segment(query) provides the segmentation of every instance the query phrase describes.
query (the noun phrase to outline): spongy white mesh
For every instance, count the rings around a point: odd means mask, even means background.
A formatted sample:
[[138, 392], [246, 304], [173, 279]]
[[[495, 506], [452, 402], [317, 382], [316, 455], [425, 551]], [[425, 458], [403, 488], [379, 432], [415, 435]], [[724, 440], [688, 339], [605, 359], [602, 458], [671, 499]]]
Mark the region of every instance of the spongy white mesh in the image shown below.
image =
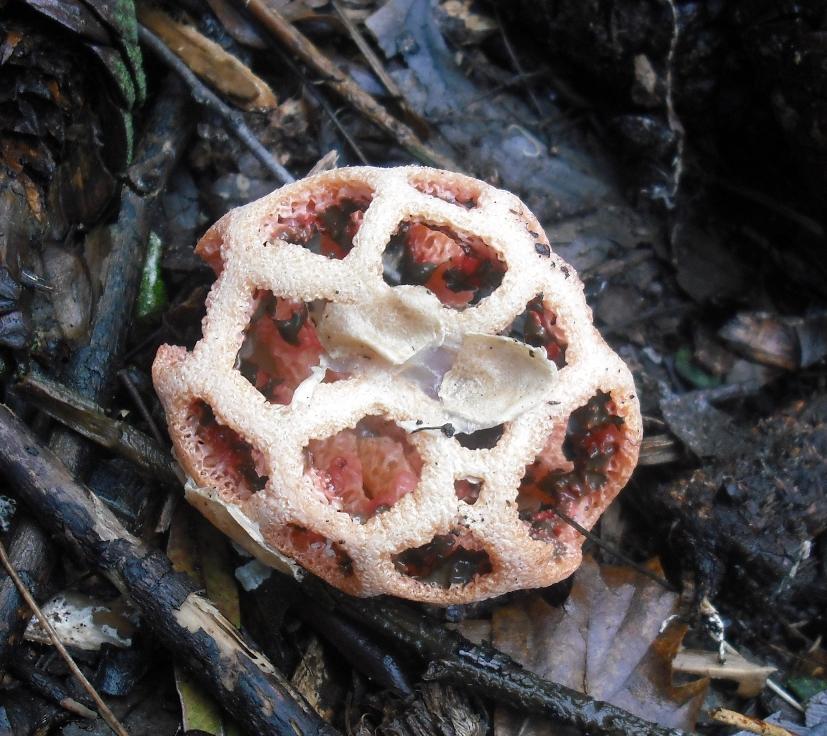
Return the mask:
[[[276, 549], [343, 589], [362, 596], [383, 593], [442, 604], [476, 601], [516, 589], [549, 585], [567, 576], [579, 563], [582, 537], [571, 528], [552, 541], [533, 539], [517, 512], [516, 495], [524, 471], [545, 448], [563, 471], [571, 466], [561, 449], [570, 414], [600, 391], [610, 393], [616, 415], [623, 419], [624, 443], [603, 489], [586, 497], [572, 515], [589, 529], [627, 480], [636, 461], [641, 429], [638, 403], [630, 371], [594, 329], [581, 284], [573, 269], [554, 253], [537, 221], [515, 196], [468, 177], [419, 167], [388, 169], [361, 167], [334, 170], [290, 185], [225, 216], [202, 240], [202, 252], [218, 248], [223, 268], [209, 295], [202, 337], [192, 352], [164, 345], [153, 366], [154, 381], [165, 408], [177, 456], [197, 485], [214, 489], [221, 503], [233, 504], [259, 536], [219, 523], [209, 504], [197, 505], [256, 555], [270, 562]], [[363, 522], [331, 506], [318, 492], [306, 471], [304, 450], [309, 440], [326, 438], [370, 415], [380, 415], [401, 424], [439, 427], [452, 419], [437, 398], [427, 395], [419, 385], [378, 361], [365, 365], [350, 379], [317, 385], [309, 395], [286, 406], [270, 403], [234, 366], [260, 289], [270, 290], [275, 296], [308, 302], [318, 299], [370, 308], [393, 287], [383, 281], [383, 250], [400, 223], [413, 219], [475, 235], [496, 250], [507, 266], [501, 285], [478, 304], [463, 309], [437, 308], [444, 333], [459, 343], [466, 333], [498, 334], [505, 330], [533, 298], [542, 295], [567, 340], [566, 363], [535, 405], [508, 423], [501, 438], [492, 449], [469, 450], [441, 431], [421, 431], [408, 435], [424, 462], [419, 486], [389, 509]], [[274, 212], [289, 212], [293, 203], [326, 202], [348, 188], [373, 195], [349, 254], [341, 260], [328, 259], [298, 245], [269, 237]], [[258, 452], [269, 479], [266, 488], [242, 500], [206, 464], [193, 430], [192, 405], [197, 398], [210, 405], [218, 421], [239, 433]], [[493, 570], [466, 583], [443, 588], [404, 575], [393, 565], [394, 556], [455, 530], [487, 553]], [[465, 478], [479, 479], [483, 488], [473, 506], [456, 498], [454, 481]], [[318, 533], [326, 543], [299, 549], [292, 541], [298, 528]]]

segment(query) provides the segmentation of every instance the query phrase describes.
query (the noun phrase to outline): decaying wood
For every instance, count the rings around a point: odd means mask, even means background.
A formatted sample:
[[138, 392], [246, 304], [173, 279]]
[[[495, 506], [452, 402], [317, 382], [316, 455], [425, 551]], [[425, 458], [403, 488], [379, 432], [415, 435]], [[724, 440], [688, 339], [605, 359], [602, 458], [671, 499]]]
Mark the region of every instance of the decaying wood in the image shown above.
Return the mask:
[[[128, 185], [124, 187], [117, 221], [110, 231], [112, 247], [107, 263], [103, 291], [98, 302], [87, 345], [75, 351], [64, 373], [66, 385], [83, 398], [105, 407], [113, 384], [118, 359], [121, 354], [138, 287], [153, 207], [189, 135], [191, 127], [186, 98], [181, 92], [179, 82], [172, 76], [162, 86], [156, 103], [147, 121], [146, 131], [127, 174]], [[20, 571], [27, 585], [37, 598], [37, 583], [47, 576], [49, 541], [37, 525], [25, 517], [18, 521], [9, 549], [9, 557], [13, 566]], [[9, 579], [0, 581], [0, 669], [8, 658], [10, 646], [16, 641], [29, 614], [16, 588]], [[58, 428], [51, 433], [50, 447], [74, 473], [79, 471], [85, 460], [85, 440], [70, 430]]]
[[158, 641], [172, 652], [176, 660], [187, 666], [212, 694], [251, 734], [258, 736], [335, 736], [338, 732], [319, 718], [295, 689], [250, 642], [246, 640], [186, 578], [174, 572], [168, 557], [145, 546], [122, 526], [115, 516], [85, 487], [76, 482], [54, 454], [4, 405], [0, 405], [0, 469], [21, 500], [35, 513], [45, 528], [58, 535], [76, 555], [97, 569], [133, 600]]
[[374, 638], [357, 626], [322, 606], [315, 605], [311, 599], [301, 595], [301, 603], [295, 607], [296, 613], [341, 653], [353, 667], [386, 689], [398, 692], [405, 696], [413, 695], [414, 690], [403, 667], [394, 653], [378, 643]]
[[160, 446], [151, 438], [128, 423], [108, 417], [99, 405], [82, 397], [62, 384], [31, 371], [23, 377], [14, 387], [25, 394], [32, 405], [86, 438], [118, 454], [134, 463], [137, 469], [152, 479], [179, 489], [184, 480], [181, 470], [168, 451]]
[[301, 588], [321, 605], [335, 608], [345, 615], [368, 626], [386, 638], [414, 652], [429, 665], [424, 679], [462, 687], [497, 701], [570, 724], [586, 732], [603, 736], [689, 736], [684, 730], [663, 727], [639, 718], [616, 706], [600, 701], [561, 685], [547, 681], [526, 670], [508, 656], [487, 645], [476, 645], [458, 633], [439, 626], [413, 608], [398, 601], [386, 598], [365, 600], [350, 597], [308, 575]]

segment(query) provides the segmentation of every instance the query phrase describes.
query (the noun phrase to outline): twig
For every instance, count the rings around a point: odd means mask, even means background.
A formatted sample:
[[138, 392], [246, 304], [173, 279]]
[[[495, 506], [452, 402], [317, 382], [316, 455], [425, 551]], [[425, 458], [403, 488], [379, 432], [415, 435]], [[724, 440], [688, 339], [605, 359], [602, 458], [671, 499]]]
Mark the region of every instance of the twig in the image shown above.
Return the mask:
[[716, 708], [709, 713], [715, 721], [740, 728], [762, 736], [794, 736], [791, 732], [784, 728], [774, 724], [730, 710], [723, 708]]
[[[152, 210], [191, 131], [191, 120], [188, 114], [188, 100], [178, 79], [171, 74], [162, 84], [155, 104], [147, 117], [146, 127], [126, 178], [138, 188], [123, 187], [117, 223], [110, 229], [112, 246], [107, 261], [103, 292], [98, 301], [88, 343], [74, 352], [63, 377], [66, 384], [85, 398], [104, 405], [109, 399], [115, 364], [122, 352], [138, 286], [147, 240]], [[48, 574], [50, 541], [30, 519], [23, 517], [17, 522], [9, 548], [9, 557], [17, 569], [27, 576], [27, 582], [32, 588], [44, 580]], [[11, 645], [19, 634], [23, 623], [16, 613], [22, 604], [17, 588], [6, 578], [0, 582], [0, 668], [8, 658]], [[73, 472], [79, 472], [86, 461], [86, 442], [74, 432], [58, 427], [51, 433], [50, 447]]]
[[283, 61], [304, 83], [304, 88], [323, 110], [359, 159], [364, 165], [369, 165], [368, 159], [358, 144], [340, 120], [336, 112], [322, 93], [308, 80], [304, 71], [289, 55], [279, 48], [274, 49]]
[[421, 140], [409, 127], [392, 116], [373, 97], [363, 90], [322, 53], [317, 47], [269, 3], [264, 0], [236, 0], [237, 5], [253, 14], [274, 37], [306, 64], [322, 76], [324, 82], [358, 111], [394, 137], [405, 150], [424, 163], [446, 169], [457, 170], [457, 165], [452, 160], [435, 151]]
[[95, 403], [84, 399], [66, 386], [31, 372], [22, 377], [16, 385], [16, 389], [23, 392], [36, 407], [58, 421], [92, 441], [115, 452], [134, 463], [144, 474], [169, 486], [179, 488], [184, 479], [182, 472], [163, 445], [159, 444], [139, 430], [127, 423], [112, 419]]
[[550, 682], [526, 670], [508, 656], [487, 645], [475, 645], [457, 632], [438, 626], [411, 607], [395, 600], [382, 598], [369, 600], [352, 598], [309, 575], [301, 582], [301, 588], [321, 606], [338, 608], [344, 615], [369, 627], [381, 635], [416, 653], [429, 666], [424, 677], [472, 690], [485, 697], [568, 723], [589, 733], [604, 736], [687, 736], [687, 732], [650, 723], [616, 706], [597, 700], [559, 684]]
[[27, 656], [14, 657], [9, 667], [15, 678], [28, 685], [42, 696], [60, 706], [68, 712], [83, 718], [94, 720], [99, 716], [96, 712], [74, 698], [69, 694], [60, 680], [37, 669]]
[[567, 524], [573, 528], [579, 533], [614, 556], [620, 559], [625, 563], [664, 588], [672, 592], [677, 592], [674, 587], [666, 580], [649, 569], [631, 559], [615, 546], [605, 541], [600, 537], [584, 527], [572, 518], [554, 507], [549, 508]]
[[[801, 713], [805, 713], [805, 708], [787, 691], [775, 682], [771, 677], [766, 678], [766, 687], [787, 703], [790, 706]], [[737, 650], [730, 644], [724, 640], [722, 644], [725, 651], [736, 655], [741, 656]]]
[[338, 168], [339, 155], [337, 149], [332, 149], [323, 156], [311, 167], [306, 176], [310, 176]]
[[24, 657], [16, 657], [10, 666], [14, 675], [19, 681], [24, 682], [42, 696], [58, 705], [68, 712], [86, 719], [93, 720], [99, 716], [96, 712], [71, 696], [66, 690], [62, 683], [58, 679], [38, 670], [35, 666]]
[[411, 696], [414, 692], [405, 671], [394, 654], [388, 651], [387, 647], [381, 646], [367, 633], [349, 621], [322, 606], [315, 605], [313, 601], [301, 593], [298, 597], [298, 605], [294, 606], [295, 613], [340, 652], [352, 666], [386, 689], [396, 690], [406, 697]]
[[25, 602], [37, 618], [72, 673], [84, 689], [94, 701], [100, 714], [109, 727], [119, 736], [130, 736], [79, 668], [64, 646], [56, 632], [13, 567], [7, 555], [5, 547], [0, 540], [0, 561], [9, 576], [10, 576]]
[[126, 369], [121, 369], [117, 374], [139, 411], [144, 420], [148, 426], [153, 437], [159, 446], [163, 446], [165, 442], [164, 438], [157, 424], [151, 414], [139, 391], [131, 379]]
[[543, 118], [543, 111], [537, 98], [533, 90], [526, 80], [525, 74], [519, 59], [512, 46], [509, 40], [502, 21], [499, 7], [494, 5], [497, 23], [499, 27], [502, 40], [506, 50], [518, 75], [523, 78], [524, 87], [535, 109], [539, 118]]
[[727, 384], [708, 389], [699, 389], [679, 395], [682, 400], [704, 401], [712, 404], [726, 401], [738, 398], [745, 398], [757, 394], [762, 389], [763, 383], [756, 381], [745, 381], [737, 383]]
[[161, 644], [169, 649], [178, 662], [189, 668], [224, 708], [256, 736], [338, 736], [338, 732], [320, 719], [287, 679], [186, 579], [176, 573], [165, 555], [144, 545], [124, 528], [112, 512], [87, 488], [79, 484], [56, 457], [5, 405], [0, 404], [0, 473], [43, 524], [77, 555], [104, 574], [115, 586], [129, 596], [142, 615], [142, 620]]
[[160, 39], [143, 25], [139, 25], [139, 38], [147, 46], [171, 69], [187, 84], [195, 101], [216, 113], [223, 119], [228, 129], [248, 148], [273, 176], [283, 184], [295, 181], [294, 177], [275, 158], [258, 139], [249, 128], [240, 112], [232, 109], [208, 88], [200, 80], [179, 57], [172, 52]]
[[419, 115], [410, 108], [397, 84], [385, 69], [384, 65], [364, 35], [342, 7], [338, 0], [331, 0], [332, 7], [374, 73], [394, 100], [405, 113], [409, 117], [419, 120], [424, 124]]

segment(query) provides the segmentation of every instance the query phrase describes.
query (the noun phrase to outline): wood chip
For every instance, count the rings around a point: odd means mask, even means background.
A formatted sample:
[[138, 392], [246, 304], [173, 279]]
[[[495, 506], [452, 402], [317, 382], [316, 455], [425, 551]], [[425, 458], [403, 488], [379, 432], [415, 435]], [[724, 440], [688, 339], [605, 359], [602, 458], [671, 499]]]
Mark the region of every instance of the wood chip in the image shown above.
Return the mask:
[[239, 107], [246, 110], [261, 110], [272, 109], [277, 106], [277, 99], [268, 85], [239, 60], [193, 27], [176, 21], [159, 9], [141, 6], [138, 14], [140, 21], [154, 33], [180, 58], [186, 63], [195, 74]]
[[721, 664], [717, 652], [689, 649], [684, 649], [677, 654], [673, 662], [674, 671], [717, 679], [731, 680], [738, 683], [737, 694], [742, 697], [749, 698], [757, 696], [763, 689], [770, 674], [775, 671], [774, 667], [758, 665], [750, 662], [740, 655], [736, 654], [728, 654], [725, 662]]

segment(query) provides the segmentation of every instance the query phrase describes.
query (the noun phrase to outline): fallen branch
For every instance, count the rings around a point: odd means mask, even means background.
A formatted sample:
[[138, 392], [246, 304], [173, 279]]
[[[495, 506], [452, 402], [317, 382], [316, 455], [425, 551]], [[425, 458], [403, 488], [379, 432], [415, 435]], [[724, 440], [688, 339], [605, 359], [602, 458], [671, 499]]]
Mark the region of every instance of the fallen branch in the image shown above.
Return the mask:
[[66, 649], [53, 627], [39, 607], [26, 586], [20, 578], [9, 560], [4, 545], [0, 541], [0, 562], [15, 585], [26, 603], [33, 612], [44, 629], [55, 647], [71, 672], [94, 702], [102, 718], [118, 736], [129, 736], [129, 734], [111, 711], [92, 685], [82, 672]]
[[338, 732], [320, 719], [285, 677], [217, 611], [213, 604], [195, 591], [190, 580], [175, 573], [167, 557], [146, 547], [123, 527], [114, 515], [85, 487], [77, 483], [51, 451], [4, 405], [0, 405], [0, 472], [46, 528], [58, 536], [78, 556], [97, 569], [129, 597], [141, 611], [143, 621], [180, 664], [186, 665], [225, 709], [256, 736], [337, 736]]
[[663, 727], [646, 721], [614, 705], [597, 700], [562, 685], [547, 681], [523, 668], [508, 656], [487, 645], [475, 645], [460, 634], [438, 625], [411, 607], [393, 599], [381, 598], [367, 600], [350, 597], [308, 575], [301, 585], [302, 589], [320, 605], [337, 608], [345, 615], [412, 651], [429, 665], [424, 678], [468, 689], [511, 706], [570, 724], [586, 732], [603, 736], [689, 736], [684, 730]]
[[406, 697], [412, 696], [414, 691], [405, 671], [397, 657], [385, 647], [378, 644], [372, 636], [343, 617], [323, 606], [317, 606], [308, 596], [300, 595], [296, 599], [302, 603], [294, 607], [296, 614], [326, 640], [358, 671], [365, 675], [385, 689], [397, 691]]
[[[123, 188], [117, 222], [110, 229], [111, 250], [108, 258], [103, 291], [98, 301], [88, 343], [73, 354], [63, 379], [67, 385], [84, 398], [104, 407], [108, 404], [117, 362], [121, 354], [137, 291], [149, 230], [151, 211], [191, 131], [191, 121], [187, 113], [188, 100], [181, 93], [180, 82], [171, 75], [162, 86], [156, 103], [147, 119], [146, 129], [127, 174], [129, 185]], [[9, 558], [37, 598], [39, 585], [48, 575], [50, 541], [32, 520], [22, 517], [17, 522], [9, 547]], [[10, 652], [29, 616], [20, 594], [9, 579], [0, 581], [0, 669], [8, 659]], [[51, 432], [50, 447], [73, 472], [78, 472], [86, 461], [85, 440], [75, 433], [60, 427]]]
[[392, 116], [370, 95], [362, 89], [329, 59], [303, 34], [269, 3], [264, 0], [235, 0], [238, 6], [248, 11], [283, 45], [322, 77], [324, 83], [328, 85], [350, 105], [396, 139], [400, 145], [412, 155], [426, 164], [445, 169], [457, 170], [456, 162], [434, 150], [426, 144], [406, 125]]

